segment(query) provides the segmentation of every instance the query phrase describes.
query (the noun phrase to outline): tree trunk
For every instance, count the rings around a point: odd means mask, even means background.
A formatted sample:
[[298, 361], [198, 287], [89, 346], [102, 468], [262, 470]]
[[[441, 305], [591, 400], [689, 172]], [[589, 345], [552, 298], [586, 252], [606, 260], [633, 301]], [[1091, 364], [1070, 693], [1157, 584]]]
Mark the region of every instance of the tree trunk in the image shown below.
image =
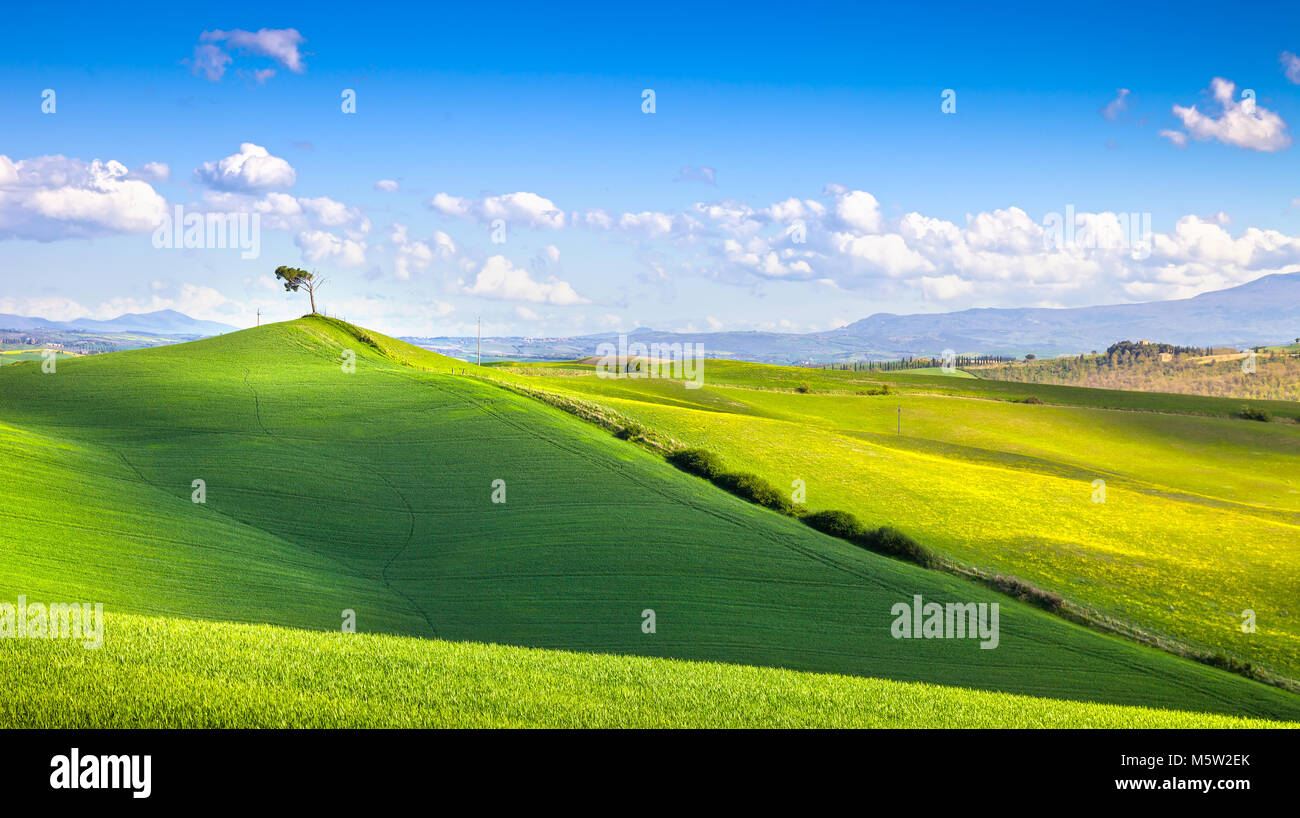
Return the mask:
[[309, 287], [308, 289], [311, 305], [312, 315], [318, 314], [317, 313], [314, 301], [314, 289]]

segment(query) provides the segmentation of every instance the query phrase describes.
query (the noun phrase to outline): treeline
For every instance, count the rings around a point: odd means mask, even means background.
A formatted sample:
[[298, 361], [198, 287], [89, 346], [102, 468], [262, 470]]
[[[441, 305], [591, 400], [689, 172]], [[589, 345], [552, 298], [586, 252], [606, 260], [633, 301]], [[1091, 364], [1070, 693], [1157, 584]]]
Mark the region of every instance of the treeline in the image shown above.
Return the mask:
[[1283, 353], [1263, 353], [1254, 358], [1253, 367], [1244, 366], [1241, 357], [1217, 361], [1192, 354], [1172, 355], [1166, 361], [1158, 355], [1135, 355], [1121, 348], [1115, 354], [1059, 358], [1036, 361], [1031, 364], [1002, 364], [978, 370], [979, 377], [998, 380], [1149, 392], [1164, 392], [1232, 398], [1300, 401], [1300, 357]]
[[1106, 357], [1114, 357], [1124, 355], [1135, 358], [1165, 354], [1180, 355], [1189, 355], [1201, 357], [1218, 354], [1230, 354], [1238, 351], [1231, 348], [1200, 347], [1184, 346], [1151, 342], [1134, 342], [1125, 340], [1112, 344], [1106, 351]]
[[[860, 361], [822, 364], [819, 368], [832, 370], [855, 371], [877, 371], [884, 372], [941, 366], [944, 362], [943, 358], [909, 357], [904, 359], [889, 361]], [[955, 356], [954, 365], [958, 368], [983, 365], [990, 365], [1013, 362], [1015, 358], [1003, 356], [987, 355], [977, 356]]]

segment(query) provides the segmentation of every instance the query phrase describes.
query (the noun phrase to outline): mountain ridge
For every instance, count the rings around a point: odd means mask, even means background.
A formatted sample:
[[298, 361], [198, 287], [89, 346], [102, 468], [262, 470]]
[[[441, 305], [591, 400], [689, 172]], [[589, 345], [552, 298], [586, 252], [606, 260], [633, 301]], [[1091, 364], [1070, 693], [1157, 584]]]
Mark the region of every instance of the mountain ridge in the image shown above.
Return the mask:
[[81, 318], [65, 321], [55, 321], [43, 318], [5, 314], [0, 314], [0, 329], [15, 330], [47, 330], [109, 332], [136, 332], [152, 334], [181, 334], [201, 336], [211, 336], [235, 331], [240, 328], [218, 322], [196, 319], [177, 311], [168, 309], [145, 313], [127, 313], [108, 320]]
[[[740, 359], [766, 363], [806, 363], [857, 360], [882, 360], [941, 355], [947, 348], [964, 355], [1051, 355], [1101, 350], [1120, 340], [1151, 340], [1183, 345], [1245, 347], [1286, 342], [1300, 336], [1300, 272], [1267, 275], [1244, 284], [1183, 299], [1069, 308], [1028, 307], [1016, 308], [981, 307], [946, 313], [877, 313], [834, 330], [811, 333], [748, 331], [685, 333], [639, 328], [626, 337], [646, 344], [703, 343], [707, 357]], [[484, 354], [491, 357], [571, 359], [595, 355], [601, 343], [618, 343], [619, 333], [610, 332], [563, 338], [496, 337], [483, 339]], [[474, 355], [477, 339], [449, 337], [424, 338], [406, 337], [408, 341], [449, 354]]]

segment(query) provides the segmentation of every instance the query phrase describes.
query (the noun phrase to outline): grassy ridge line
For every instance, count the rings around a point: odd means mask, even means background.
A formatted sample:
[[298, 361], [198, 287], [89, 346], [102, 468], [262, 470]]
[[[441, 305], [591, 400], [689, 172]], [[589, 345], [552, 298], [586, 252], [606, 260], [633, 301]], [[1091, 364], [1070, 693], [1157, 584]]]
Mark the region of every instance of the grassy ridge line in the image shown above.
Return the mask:
[[[980, 569], [931, 552], [930, 560], [925, 567], [965, 579], [1036, 605], [1069, 621], [1097, 631], [1119, 637], [1187, 659], [1215, 666], [1264, 683], [1300, 694], [1300, 681], [1269, 669], [1247, 663], [1222, 651], [1208, 650], [1171, 636], [1152, 632], [1137, 625], [1056, 594], [1050, 594], [1013, 575]], [[610, 431], [620, 438], [635, 443], [666, 457], [687, 447], [680, 441], [639, 424], [607, 406], [494, 378], [487, 378], [505, 389], [535, 398]]]
[[10, 694], [0, 698], [0, 728], [317, 728], [321, 727], [752, 728], [1297, 728], [1297, 723], [1140, 707], [1075, 702], [916, 683], [709, 662], [571, 652], [371, 634], [320, 633], [276, 627], [109, 614], [104, 647], [89, 651], [73, 640], [0, 640], [0, 682]]

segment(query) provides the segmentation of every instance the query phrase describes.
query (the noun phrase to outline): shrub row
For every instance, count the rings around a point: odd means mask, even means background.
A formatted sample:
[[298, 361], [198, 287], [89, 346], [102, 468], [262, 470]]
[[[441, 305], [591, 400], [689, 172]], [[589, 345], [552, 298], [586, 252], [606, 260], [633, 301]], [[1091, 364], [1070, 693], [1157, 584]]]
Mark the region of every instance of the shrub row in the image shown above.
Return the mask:
[[686, 472], [699, 476], [744, 499], [787, 515], [792, 515], [794, 511], [791, 501], [778, 489], [760, 476], [750, 473], [727, 472], [715, 455], [705, 449], [691, 448], [674, 452], [668, 456], [669, 462]]
[[936, 566], [940, 563], [933, 553], [906, 534], [888, 526], [872, 529], [865, 526], [852, 514], [842, 511], [831, 510], [806, 514], [801, 517], [802, 522], [823, 533], [846, 540], [866, 549], [905, 560], [927, 568]]
[[[924, 567], [935, 567], [940, 563], [935, 555], [908, 535], [890, 527], [868, 528], [847, 512], [831, 510], [804, 514], [800, 518], [802, 522], [823, 533], [845, 540], [872, 551], [900, 558]], [[688, 448], [671, 453], [668, 457], [669, 462], [686, 472], [699, 476], [744, 499], [787, 515], [795, 515], [795, 510], [790, 499], [772, 484], [755, 474], [728, 472], [714, 454], [704, 449]]]

